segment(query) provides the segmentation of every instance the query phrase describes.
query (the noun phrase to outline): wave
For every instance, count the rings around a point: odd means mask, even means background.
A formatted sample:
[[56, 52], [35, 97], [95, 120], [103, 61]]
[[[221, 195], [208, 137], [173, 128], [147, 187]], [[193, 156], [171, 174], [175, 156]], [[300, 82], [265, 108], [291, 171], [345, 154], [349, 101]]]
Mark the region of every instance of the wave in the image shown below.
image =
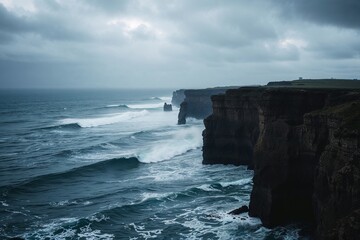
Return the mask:
[[223, 187], [236, 186], [240, 186], [248, 184], [251, 184], [253, 181], [253, 177], [248, 177], [250, 178], [246, 178], [235, 181], [229, 182], [220, 182], [220, 185]]
[[77, 218], [73, 217], [65, 218], [61, 218], [55, 219], [50, 222], [46, 222], [41, 224], [38, 228], [30, 232], [25, 233], [23, 236], [19, 237], [19, 239], [25, 238], [26, 239], [106, 239], [111, 240], [116, 238], [113, 234], [104, 233], [96, 228], [94, 229], [93, 223], [98, 223], [103, 222], [108, 220], [109, 218], [103, 215], [94, 215], [84, 218]]
[[223, 190], [220, 184], [202, 184], [204, 185], [193, 187], [187, 188], [183, 190], [176, 192], [143, 192], [138, 200], [130, 203], [119, 206], [116, 206], [100, 212], [101, 214], [110, 215], [114, 214], [117, 215], [125, 215], [129, 212], [133, 213], [142, 209], [142, 206], [159, 205], [160, 202], [167, 202], [180, 201], [187, 202], [191, 199], [196, 198], [200, 196], [213, 196], [215, 197], [220, 196], [224, 196]]
[[14, 185], [6, 186], [0, 188], [13, 189], [31, 189], [43, 184], [50, 184], [54, 181], [66, 182], [69, 181], [73, 182], [75, 177], [76, 178], [83, 176], [87, 176], [90, 174], [94, 174], [98, 175], [105, 172], [114, 171], [124, 171], [138, 167], [141, 164], [137, 158], [133, 157], [127, 158], [124, 157], [120, 158], [115, 158], [106, 160], [83, 166], [75, 168], [69, 170], [64, 172], [47, 174], [38, 176], [33, 178], [29, 181]]
[[143, 99], [144, 100], [149, 100], [149, 99], [152, 100], [163, 100], [159, 97], [151, 97], [148, 99]]
[[159, 97], [159, 99], [161, 99], [163, 101], [171, 102], [172, 98], [173, 97]]
[[141, 110], [143, 111], [132, 112], [128, 112], [120, 113], [115, 115], [111, 115], [102, 117], [94, 118], [70, 118], [64, 119], [60, 121], [60, 126], [75, 124], [76, 124], [83, 128], [93, 127], [97, 127], [99, 126], [112, 124], [120, 122], [128, 121], [135, 118], [144, 116], [148, 114], [149, 112], [145, 110]]
[[171, 158], [187, 153], [188, 151], [196, 149], [202, 146], [202, 129], [197, 127], [190, 127], [188, 128], [180, 128], [179, 130], [171, 132], [168, 136], [163, 136], [164, 140], [160, 140], [153, 143], [153, 145], [149, 147], [144, 149], [138, 156], [140, 161], [144, 163], [149, 163], [158, 162], [171, 159]]
[[111, 105], [107, 105], [106, 108], [129, 108], [127, 105], [123, 104], [109, 104]]
[[[78, 129], [82, 127], [77, 123], [69, 123], [67, 124], [61, 124], [59, 125], [46, 127], [40, 128], [38, 128], [44, 130], [61, 129]], [[36, 128], [35, 130], [37, 130]]]
[[147, 109], [162, 108], [164, 105], [164, 103], [151, 103], [147, 104], [129, 104], [128, 107], [134, 109]]
[[161, 97], [152, 97], [149, 99], [153, 100], [157, 100], [171, 102], [172, 98], [173, 97], [169, 97], [163, 96]]

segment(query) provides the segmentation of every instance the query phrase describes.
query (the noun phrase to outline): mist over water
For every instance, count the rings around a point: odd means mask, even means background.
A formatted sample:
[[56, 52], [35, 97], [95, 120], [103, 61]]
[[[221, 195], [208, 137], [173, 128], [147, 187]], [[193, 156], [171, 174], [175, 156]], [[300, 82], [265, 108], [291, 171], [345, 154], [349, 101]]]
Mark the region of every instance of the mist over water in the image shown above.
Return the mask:
[[19, 236], [28, 239], [147, 239], [151, 238], [164, 239], [247, 239], [251, 238], [270, 239], [298, 239], [298, 230], [295, 225], [271, 230], [262, 227], [258, 219], [249, 217], [245, 214], [238, 216], [231, 216], [226, 213], [248, 203], [252, 186], [252, 172], [243, 167], [216, 165], [202, 165], [202, 132], [204, 128], [202, 120], [192, 120], [186, 125], [177, 125], [178, 108], [171, 112], [163, 112], [163, 103], [171, 101], [171, 90], [95, 91], [90, 90], [72, 91], [13, 91], [1, 92], [0, 103], [0, 238]]

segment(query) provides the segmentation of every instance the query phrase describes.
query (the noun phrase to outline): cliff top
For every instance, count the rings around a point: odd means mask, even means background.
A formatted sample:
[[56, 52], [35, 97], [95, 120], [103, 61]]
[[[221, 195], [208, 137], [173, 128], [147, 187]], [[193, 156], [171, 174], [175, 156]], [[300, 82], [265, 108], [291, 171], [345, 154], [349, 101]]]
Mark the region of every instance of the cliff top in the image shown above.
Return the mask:
[[184, 90], [185, 97], [186, 96], [190, 96], [188, 95], [195, 96], [210, 96], [212, 95], [224, 93], [227, 90], [231, 89], [235, 89], [239, 88], [239, 86], [235, 87], [230, 87], [230, 86], [228, 87], [217, 87], [213, 88], [199, 89], [190, 89]]
[[284, 81], [274, 82], [270, 82], [265, 86], [270, 87], [280, 87], [299, 88], [322, 88], [351, 89], [360, 89], [360, 80], [354, 79], [355, 80], [345, 79], [300, 79], [302, 80]]

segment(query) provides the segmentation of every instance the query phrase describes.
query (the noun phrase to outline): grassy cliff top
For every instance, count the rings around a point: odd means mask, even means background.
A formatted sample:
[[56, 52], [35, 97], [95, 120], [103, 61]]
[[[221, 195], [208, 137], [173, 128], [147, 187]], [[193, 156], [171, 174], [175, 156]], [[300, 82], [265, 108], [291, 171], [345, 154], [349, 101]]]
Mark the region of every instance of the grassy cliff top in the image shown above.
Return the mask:
[[356, 130], [360, 130], [360, 102], [349, 102], [351, 103], [346, 103], [332, 108], [332, 111], [343, 119], [343, 126], [349, 129]]
[[286, 81], [273, 82], [269, 82], [266, 87], [281, 87], [300, 88], [322, 88], [343, 89], [360, 89], [360, 80], [338, 79], [304, 79], [300, 80]]
[[360, 130], [360, 101], [351, 101], [353, 102], [349, 102], [342, 104], [337, 105], [319, 110], [314, 111], [309, 114], [313, 115], [321, 114], [332, 115], [342, 119], [342, 123], [341, 126], [350, 130]]

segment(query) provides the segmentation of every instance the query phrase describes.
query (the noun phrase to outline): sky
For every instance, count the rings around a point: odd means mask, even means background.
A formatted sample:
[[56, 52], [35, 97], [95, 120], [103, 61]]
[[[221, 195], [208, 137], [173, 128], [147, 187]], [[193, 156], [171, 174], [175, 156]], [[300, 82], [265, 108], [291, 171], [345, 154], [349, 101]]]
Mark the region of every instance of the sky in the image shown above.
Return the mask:
[[0, 88], [199, 88], [219, 86], [236, 86], [265, 84], [270, 81], [290, 80], [300, 78], [339, 78], [360, 79], [360, 0], [190, 0], [0, 0]]

